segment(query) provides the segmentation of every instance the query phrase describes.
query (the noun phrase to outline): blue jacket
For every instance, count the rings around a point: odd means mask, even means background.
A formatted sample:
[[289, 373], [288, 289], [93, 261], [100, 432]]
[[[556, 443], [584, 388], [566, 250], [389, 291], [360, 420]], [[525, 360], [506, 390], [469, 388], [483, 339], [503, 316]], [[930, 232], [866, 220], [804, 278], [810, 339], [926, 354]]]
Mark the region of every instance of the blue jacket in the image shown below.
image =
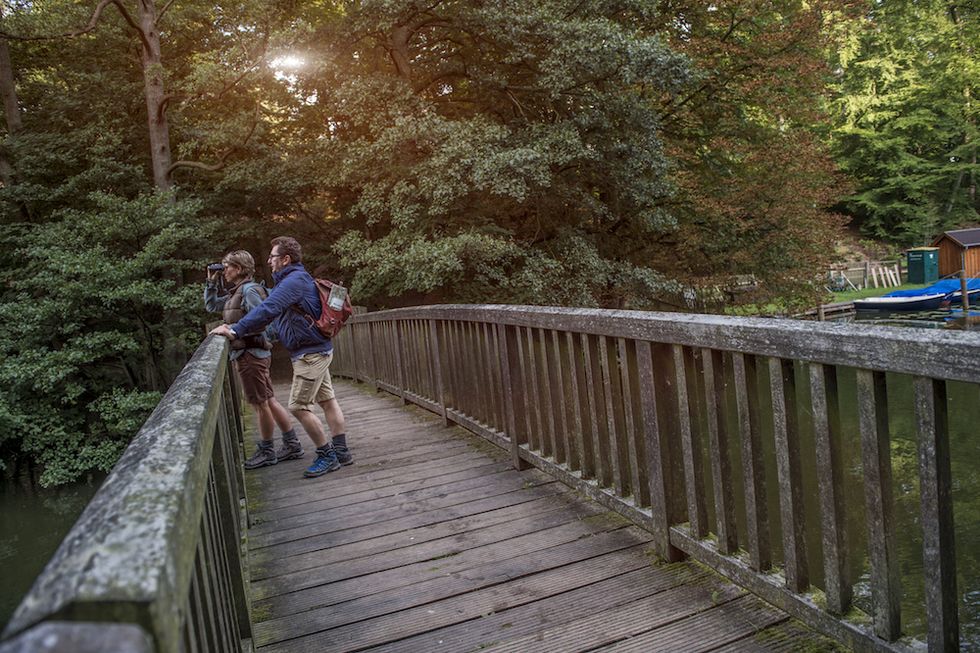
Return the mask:
[[[330, 339], [322, 335], [306, 316], [320, 317], [321, 309], [319, 294], [312, 277], [300, 263], [292, 264], [273, 274], [275, 285], [266, 300], [251, 310], [238, 322], [230, 327], [240, 336], [258, 333], [274, 320], [279, 340], [288, 351], [293, 360], [310, 353], [332, 353], [332, 344]], [[299, 314], [293, 307], [297, 304], [305, 314]]]

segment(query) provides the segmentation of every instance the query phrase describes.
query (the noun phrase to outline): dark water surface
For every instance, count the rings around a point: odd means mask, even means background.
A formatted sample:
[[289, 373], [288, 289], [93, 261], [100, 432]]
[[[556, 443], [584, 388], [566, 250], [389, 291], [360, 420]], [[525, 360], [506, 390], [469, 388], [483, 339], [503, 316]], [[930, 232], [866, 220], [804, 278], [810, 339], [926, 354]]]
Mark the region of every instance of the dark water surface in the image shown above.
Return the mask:
[[29, 482], [19, 483], [7, 481], [0, 484], [0, 565], [2, 580], [0, 584], [0, 630], [6, 625], [20, 601], [97, 490], [101, 481], [78, 484], [61, 488], [45, 489], [38, 486], [30, 487]]
[[[961, 632], [961, 651], [980, 653], [980, 464], [980, 385], [951, 382], [948, 386], [948, 402], [958, 591]], [[899, 554], [902, 571], [903, 603], [903, 632], [923, 639], [925, 631], [922, 543], [916, 437], [914, 429], [913, 400], [911, 376], [888, 373], [889, 415]], [[852, 461], [845, 479], [851, 501], [848, 506], [849, 538], [863, 549], [867, 538], [867, 525], [863, 503], [863, 476], [857, 417], [855, 378], [853, 370], [841, 370], [840, 383], [845, 459]], [[917, 312], [862, 312], [844, 319], [865, 324], [919, 328], [936, 328], [950, 330], [980, 330], [980, 307], [972, 307], [968, 314], [956, 308]], [[855, 561], [855, 603], [864, 610], [871, 612], [867, 560]], [[808, 516], [819, 519], [817, 506], [808, 506]], [[816, 491], [815, 476], [811, 487]], [[817, 540], [812, 546], [820, 548]]]

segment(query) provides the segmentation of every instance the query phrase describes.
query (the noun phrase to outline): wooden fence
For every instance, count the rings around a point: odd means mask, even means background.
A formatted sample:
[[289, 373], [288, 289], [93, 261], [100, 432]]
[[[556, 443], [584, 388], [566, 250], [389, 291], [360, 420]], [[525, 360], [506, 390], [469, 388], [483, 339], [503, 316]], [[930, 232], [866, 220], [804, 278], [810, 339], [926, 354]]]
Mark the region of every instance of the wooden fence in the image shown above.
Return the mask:
[[[918, 504], [929, 651], [958, 651], [959, 632], [951, 487], [948, 382], [980, 383], [980, 334], [698, 315], [504, 306], [430, 306], [357, 315], [337, 340], [334, 370], [426, 408], [509, 450], [516, 466], [534, 465], [652, 531], [659, 555], [669, 561], [688, 554], [829, 635], [859, 650], [913, 651], [923, 644], [902, 637], [902, 590], [899, 566], [889, 416], [893, 374], [904, 375], [913, 388], [920, 496]], [[845, 474], [853, 480], [855, 468], [866, 508], [866, 538], [849, 537], [845, 506], [861, 499], [846, 496]], [[856, 460], [842, 459], [842, 408], [844, 398], [853, 412], [859, 450]], [[855, 567], [868, 569], [869, 607], [865, 613], [854, 608]], [[806, 491], [818, 497], [818, 519], [805, 519]], [[804, 471], [816, 476], [816, 488], [806, 489]], [[805, 418], [807, 451], [801, 451]]]
[[241, 554], [241, 500], [243, 493], [240, 442], [242, 427], [237, 375], [228, 373], [227, 339], [211, 336], [199, 347], [62, 543], [8, 624], [0, 652], [59, 651], [82, 653], [107, 651], [158, 652], [194, 651], [241, 653], [243, 640], [252, 636]]

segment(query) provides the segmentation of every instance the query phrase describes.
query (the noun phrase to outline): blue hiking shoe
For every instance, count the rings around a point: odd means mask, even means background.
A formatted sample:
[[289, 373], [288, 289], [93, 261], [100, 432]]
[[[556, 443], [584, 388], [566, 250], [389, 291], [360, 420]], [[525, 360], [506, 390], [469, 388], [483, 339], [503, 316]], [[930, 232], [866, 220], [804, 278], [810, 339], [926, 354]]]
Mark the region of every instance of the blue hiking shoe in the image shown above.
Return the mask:
[[336, 470], [340, 468], [336, 453], [332, 447], [327, 449], [316, 449], [317, 456], [312, 465], [304, 471], [304, 476], [308, 478], [315, 478]]

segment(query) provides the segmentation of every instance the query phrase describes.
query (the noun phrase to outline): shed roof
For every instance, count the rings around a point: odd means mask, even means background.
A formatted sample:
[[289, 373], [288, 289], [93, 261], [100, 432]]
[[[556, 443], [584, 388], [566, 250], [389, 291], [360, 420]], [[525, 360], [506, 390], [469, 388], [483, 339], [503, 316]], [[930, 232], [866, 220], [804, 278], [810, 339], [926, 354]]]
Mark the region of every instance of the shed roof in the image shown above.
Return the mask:
[[948, 231], [934, 241], [932, 245], [937, 245], [942, 238], [948, 237], [961, 246], [965, 248], [980, 246], [980, 228], [965, 229]]

